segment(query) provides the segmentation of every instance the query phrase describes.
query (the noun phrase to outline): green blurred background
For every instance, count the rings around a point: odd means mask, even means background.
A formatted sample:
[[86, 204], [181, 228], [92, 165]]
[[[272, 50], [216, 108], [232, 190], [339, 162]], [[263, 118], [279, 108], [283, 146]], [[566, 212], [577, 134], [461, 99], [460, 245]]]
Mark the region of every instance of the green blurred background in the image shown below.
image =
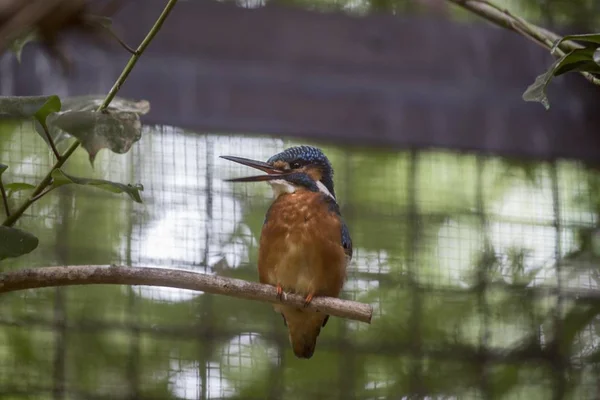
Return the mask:
[[[294, 358], [281, 318], [266, 304], [176, 289], [148, 287], [96, 286], [30, 290], [2, 295], [0, 303], [0, 399], [287, 399], [600, 399], [600, 336], [598, 286], [600, 179], [597, 170], [573, 161], [538, 163], [446, 151], [399, 151], [312, 144], [322, 147], [334, 165], [336, 190], [356, 248], [342, 297], [372, 304], [376, 312], [371, 325], [333, 318], [322, 332], [313, 358], [308, 361]], [[62, 187], [35, 204], [17, 224], [40, 238], [40, 247], [22, 258], [6, 260], [0, 266], [3, 271], [52, 265], [109, 264], [174, 267], [256, 281], [257, 241], [271, 194], [266, 184], [227, 184], [223, 179], [246, 174], [245, 168], [218, 158], [224, 154], [263, 159], [299, 142], [286, 138], [210, 134], [163, 126], [146, 126], [141, 140], [126, 156], [101, 151], [91, 169], [84, 151], [78, 150], [67, 165], [66, 172], [128, 183], [143, 183], [143, 204], [133, 203], [128, 197], [82, 187]], [[35, 184], [47, 172], [53, 157], [30, 123], [0, 122], [0, 160], [10, 167], [2, 178]], [[599, 27], [600, 2], [587, 0], [506, 1], [495, 1], [528, 19], [550, 26], [576, 26], [580, 31]], [[445, 11], [434, 1], [279, 1], [310, 8], [395, 13]], [[12, 206], [23, 200], [24, 193], [11, 197]], [[468, 16], [452, 7], [453, 17]]]
[[[516, 398], [596, 398], [598, 394], [598, 306], [585, 295], [571, 295], [585, 289], [598, 289], [597, 215], [600, 205], [599, 174], [576, 162], [531, 163], [447, 152], [392, 151], [321, 146], [334, 164], [336, 190], [356, 248], [342, 297], [372, 304], [376, 312], [371, 325], [333, 318], [320, 336], [315, 356], [309, 361], [294, 358], [281, 318], [266, 304], [175, 289], [146, 287], [96, 286], [30, 290], [3, 295], [0, 304], [0, 398], [4, 399], [126, 399], [211, 399], [226, 398], [251, 399]], [[92, 170], [84, 151], [78, 151], [65, 169], [70, 173], [144, 185], [143, 204], [134, 203], [127, 197], [89, 188], [60, 188], [34, 205], [18, 225], [40, 237], [40, 248], [21, 258], [4, 261], [2, 270], [70, 264], [109, 264], [174, 267], [256, 281], [257, 238], [272, 194], [266, 184], [229, 184], [222, 179], [245, 174], [244, 168], [217, 157], [225, 154], [264, 159], [297, 142], [264, 137], [200, 134], [165, 126], [147, 127], [140, 142], [126, 156], [101, 151]], [[0, 159], [11, 166], [4, 179], [34, 183], [47, 170], [52, 155], [30, 125], [4, 122], [0, 126]], [[559, 285], [561, 297], [547, 288]]]

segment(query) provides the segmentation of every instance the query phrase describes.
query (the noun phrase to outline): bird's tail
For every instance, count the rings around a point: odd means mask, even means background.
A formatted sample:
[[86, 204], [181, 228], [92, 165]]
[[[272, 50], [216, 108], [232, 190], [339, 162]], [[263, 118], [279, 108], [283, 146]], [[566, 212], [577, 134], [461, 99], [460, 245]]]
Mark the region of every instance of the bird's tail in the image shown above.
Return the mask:
[[281, 307], [281, 311], [284, 317], [288, 328], [290, 341], [295, 355], [300, 358], [304, 358], [308, 359], [312, 357], [315, 349], [317, 338], [325, 321], [328, 316], [320, 312], [292, 307]]

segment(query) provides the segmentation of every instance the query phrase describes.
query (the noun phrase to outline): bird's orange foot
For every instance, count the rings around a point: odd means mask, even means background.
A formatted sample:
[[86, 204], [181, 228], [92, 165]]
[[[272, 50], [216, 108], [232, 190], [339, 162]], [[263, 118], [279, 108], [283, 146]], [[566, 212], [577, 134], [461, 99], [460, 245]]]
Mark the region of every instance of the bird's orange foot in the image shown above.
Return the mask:
[[283, 289], [280, 284], [277, 284], [276, 289], [277, 295], [277, 299], [281, 301], [283, 296]]
[[311, 293], [305, 298], [304, 307], [308, 307], [308, 306], [312, 300], [314, 295], [315, 294]]

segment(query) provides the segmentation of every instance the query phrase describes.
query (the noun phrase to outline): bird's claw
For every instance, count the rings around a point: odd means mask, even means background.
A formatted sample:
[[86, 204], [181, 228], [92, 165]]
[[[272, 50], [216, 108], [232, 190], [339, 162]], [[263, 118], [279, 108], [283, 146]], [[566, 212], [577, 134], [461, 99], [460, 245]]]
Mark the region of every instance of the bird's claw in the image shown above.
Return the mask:
[[305, 299], [304, 306], [305, 308], [308, 307], [308, 306], [312, 300], [314, 295], [312, 293], [308, 295]]
[[277, 298], [280, 302], [282, 299], [284, 294], [283, 289], [281, 286], [282, 285], [277, 284], [276, 288], [277, 294]]

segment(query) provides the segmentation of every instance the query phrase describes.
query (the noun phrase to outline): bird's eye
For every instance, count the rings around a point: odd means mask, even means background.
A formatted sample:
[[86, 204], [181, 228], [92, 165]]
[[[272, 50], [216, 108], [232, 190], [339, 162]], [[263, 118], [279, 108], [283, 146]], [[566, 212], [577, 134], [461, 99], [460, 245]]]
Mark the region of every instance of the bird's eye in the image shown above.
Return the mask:
[[301, 166], [299, 162], [294, 162], [290, 163], [290, 165], [291, 170], [292, 169], [296, 169], [301, 167], [299, 166]]

